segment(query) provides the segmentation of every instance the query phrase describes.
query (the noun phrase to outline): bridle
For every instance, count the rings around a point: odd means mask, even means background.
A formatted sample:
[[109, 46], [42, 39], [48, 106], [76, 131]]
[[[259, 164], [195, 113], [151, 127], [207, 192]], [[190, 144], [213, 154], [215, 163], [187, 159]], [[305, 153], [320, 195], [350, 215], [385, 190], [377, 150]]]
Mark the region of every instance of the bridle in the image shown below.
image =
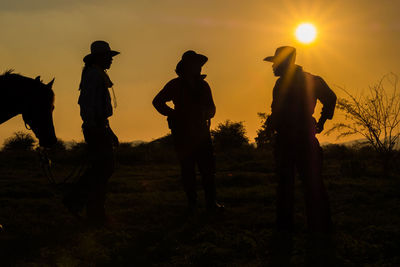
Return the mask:
[[[52, 162], [48, 155], [48, 149], [40, 146], [36, 148], [39, 158], [39, 163], [44, 175], [47, 179], [50, 185], [57, 187], [64, 185], [72, 178], [78, 177], [82, 174], [86, 167], [87, 160], [83, 159], [80, 164], [75, 167], [66, 177], [59, 181], [55, 177], [52, 170]], [[25, 128], [28, 130], [32, 130], [32, 118], [25, 116], [24, 121]]]
[[57, 184], [54, 178], [51, 168], [52, 163], [48, 156], [48, 154], [45, 148], [39, 147], [35, 150], [37, 151], [39, 156], [39, 160], [40, 166], [44, 174], [48, 180], [51, 185], [57, 185]]
[[42, 170], [50, 185], [57, 187], [59, 187], [65, 185], [72, 177], [74, 181], [75, 180], [83, 174], [87, 167], [88, 157], [86, 153], [78, 166], [77, 164], [74, 169], [66, 176], [58, 182], [53, 173], [52, 168], [52, 162], [49, 157], [48, 154], [48, 149], [39, 146], [36, 150], [38, 153], [40, 166]]
[[[28, 109], [22, 112], [22, 116], [24, 121], [25, 128], [30, 131], [31, 129], [32, 131], [32, 119], [30, 112], [32, 112]], [[26, 114], [30, 114], [30, 115], [26, 115]]]
[[25, 128], [28, 130], [32, 130], [31, 126], [26, 122], [24, 120]]

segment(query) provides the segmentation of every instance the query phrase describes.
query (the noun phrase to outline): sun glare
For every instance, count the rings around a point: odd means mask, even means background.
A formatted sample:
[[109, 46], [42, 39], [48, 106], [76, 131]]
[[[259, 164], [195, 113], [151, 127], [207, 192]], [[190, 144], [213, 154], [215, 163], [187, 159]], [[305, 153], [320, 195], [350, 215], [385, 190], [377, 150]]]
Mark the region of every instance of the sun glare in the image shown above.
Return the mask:
[[308, 44], [314, 41], [316, 37], [317, 33], [317, 31], [314, 25], [310, 23], [301, 23], [296, 29], [295, 33], [297, 40], [301, 42], [301, 43]]

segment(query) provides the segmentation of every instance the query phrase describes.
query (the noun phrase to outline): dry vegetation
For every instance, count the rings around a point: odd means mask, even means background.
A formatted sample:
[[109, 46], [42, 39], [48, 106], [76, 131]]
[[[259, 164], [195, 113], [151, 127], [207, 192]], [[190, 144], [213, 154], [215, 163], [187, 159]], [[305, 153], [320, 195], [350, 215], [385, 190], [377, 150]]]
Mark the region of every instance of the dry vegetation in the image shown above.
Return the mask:
[[[268, 266], [274, 261], [289, 262], [294, 266], [304, 266], [314, 252], [307, 245], [307, 240], [301, 184], [297, 183], [296, 204], [296, 231], [290, 257], [282, 255], [276, 249], [276, 239], [274, 231], [275, 189], [276, 183], [271, 150], [258, 151], [249, 146], [226, 154], [217, 153], [218, 172], [217, 179], [219, 198], [227, 207], [224, 216], [212, 217], [206, 216], [201, 206], [198, 216], [191, 218], [184, 217], [185, 199], [179, 180], [179, 169], [168, 148], [168, 139], [133, 148], [126, 144], [121, 147], [118, 156], [119, 166], [110, 184], [110, 191], [107, 208], [117, 223], [107, 228], [92, 229], [72, 217], [62, 206], [58, 191], [50, 186], [38, 166], [37, 155], [33, 152], [16, 153], [5, 151], [0, 153], [0, 222], [5, 228], [0, 234], [0, 258], [1, 266], [172, 266], [194, 265], [199, 266]], [[334, 145], [325, 148], [325, 163], [324, 176], [330, 196], [335, 227], [333, 254], [329, 264], [339, 266], [400, 266], [400, 233], [400, 217], [398, 212], [400, 191], [400, 178], [397, 174], [389, 178], [380, 175], [374, 151], [368, 148], [358, 149]], [[52, 155], [56, 177], [64, 177], [79, 161], [78, 150], [62, 151]]]

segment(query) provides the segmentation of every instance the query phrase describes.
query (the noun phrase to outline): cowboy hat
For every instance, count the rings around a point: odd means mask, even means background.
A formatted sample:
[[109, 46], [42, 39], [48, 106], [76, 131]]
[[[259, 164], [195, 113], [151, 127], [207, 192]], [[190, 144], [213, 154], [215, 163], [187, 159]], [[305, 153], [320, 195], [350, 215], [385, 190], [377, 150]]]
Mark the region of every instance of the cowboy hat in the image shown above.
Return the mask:
[[208, 60], [208, 58], [206, 56], [199, 54], [192, 50], [188, 50], [182, 55], [181, 62], [184, 64], [198, 64], [201, 66], [203, 66]]
[[91, 53], [85, 56], [83, 60], [85, 62], [96, 56], [101, 55], [109, 55], [112, 57], [116, 56], [116, 55], [120, 54], [120, 52], [112, 50], [107, 42], [99, 40], [100, 41], [94, 41], [91, 45], [90, 47]]
[[288, 46], [281, 46], [283, 47], [278, 47], [275, 52], [274, 56], [269, 56], [263, 59], [266, 61], [276, 63], [281, 63], [289, 59], [293, 62], [295, 61], [296, 55], [296, 50], [294, 47]]

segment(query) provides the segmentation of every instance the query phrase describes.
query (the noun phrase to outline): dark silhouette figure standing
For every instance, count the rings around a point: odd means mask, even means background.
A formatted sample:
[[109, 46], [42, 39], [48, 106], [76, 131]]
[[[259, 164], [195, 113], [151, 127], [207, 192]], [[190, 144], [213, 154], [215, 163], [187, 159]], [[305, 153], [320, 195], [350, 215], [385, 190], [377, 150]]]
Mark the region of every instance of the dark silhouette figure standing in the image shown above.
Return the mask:
[[[295, 64], [296, 50], [292, 47], [285, 46], [277, 49], [274, 56], [266, 57], [265, 61], [273, 62], [272, 68], [275, 75], [279, 77], [273, 90], [273, 101], [271, 107], [272, 113], [267, 122], [269, 131], [276, 134], [275, 155], [279, 180], [277, 192], [277, 226], [279, 231], [293, 231], [294, 195], [294, 181], [297, 170], [304, 185], [307, 221], [309, 230], [315, 232], [328, 233], [332, 228], [329, 200], [321, 175], [322, 161], [322, 150], [315, 135], [322, 132], [325, 122], [333, 117], [336, 101], [336, 96], [322, 78], [303, 71], [302, 67]], [[318, 122], [312, 117], [316, 104], [317, 99], [324, 105]]]
[[[183, 54], [181, 61], [177, 64], [176, 71], [178, 77], [168, 82], [153, 100], [153, 104], [157, 111], [163, 115], [168, 117], [168, 124], [172, 134], [177, 155], [180, 162], [182, 179], [184, 189], [187, 195], [189, 212], [192, 213], [196, 211], [197, 202], [195, 165], [197, 164], [202, 177], [202, 182], [204, 190], [207, 210], [212, 212], [223, 209], [223, 206], [216, 202], [215, 171], [215, 162], [210, 131], [210, 121], [215, 115], [216, 109], [208, 83], [204, 80], [207, 75], [201, 75], [202, 66], [207, 62], [208, 58], [193, 51], [188, 51]], [[169, 107], [165, 102], [172, 101], [174, 105], [174, 108]]]
[[104, 41], [96, 41], [91, 44], [91, 53], [83, 58], [85, 65], [82, 72], [80, 87], [80, 94], [78, 103], [80, 106], [80, 112], [83, 122], [82, 126], [84, 137], [88, 147], [89, 166], [85, 173], [81, 176], [71, 192], [65, 196], [64, 203], [70, 211], [77, 213], [83, 210], [85, 206], [89, 222], [95, 224], [103, 224], [108, 222], [104, 207], [106, 196], [107, 183], [114, 170], [114, 156], [113, 147], [118, 146], [119, 142], [117, 137], [110, 128], [108, 118], [113, 114], [113, 110], [109, 88], [112, 88], [113, 84], [105, 71], [111, 67], [113, 57], [119, 54], [119, 52], [111, 50], [109, 44]]

